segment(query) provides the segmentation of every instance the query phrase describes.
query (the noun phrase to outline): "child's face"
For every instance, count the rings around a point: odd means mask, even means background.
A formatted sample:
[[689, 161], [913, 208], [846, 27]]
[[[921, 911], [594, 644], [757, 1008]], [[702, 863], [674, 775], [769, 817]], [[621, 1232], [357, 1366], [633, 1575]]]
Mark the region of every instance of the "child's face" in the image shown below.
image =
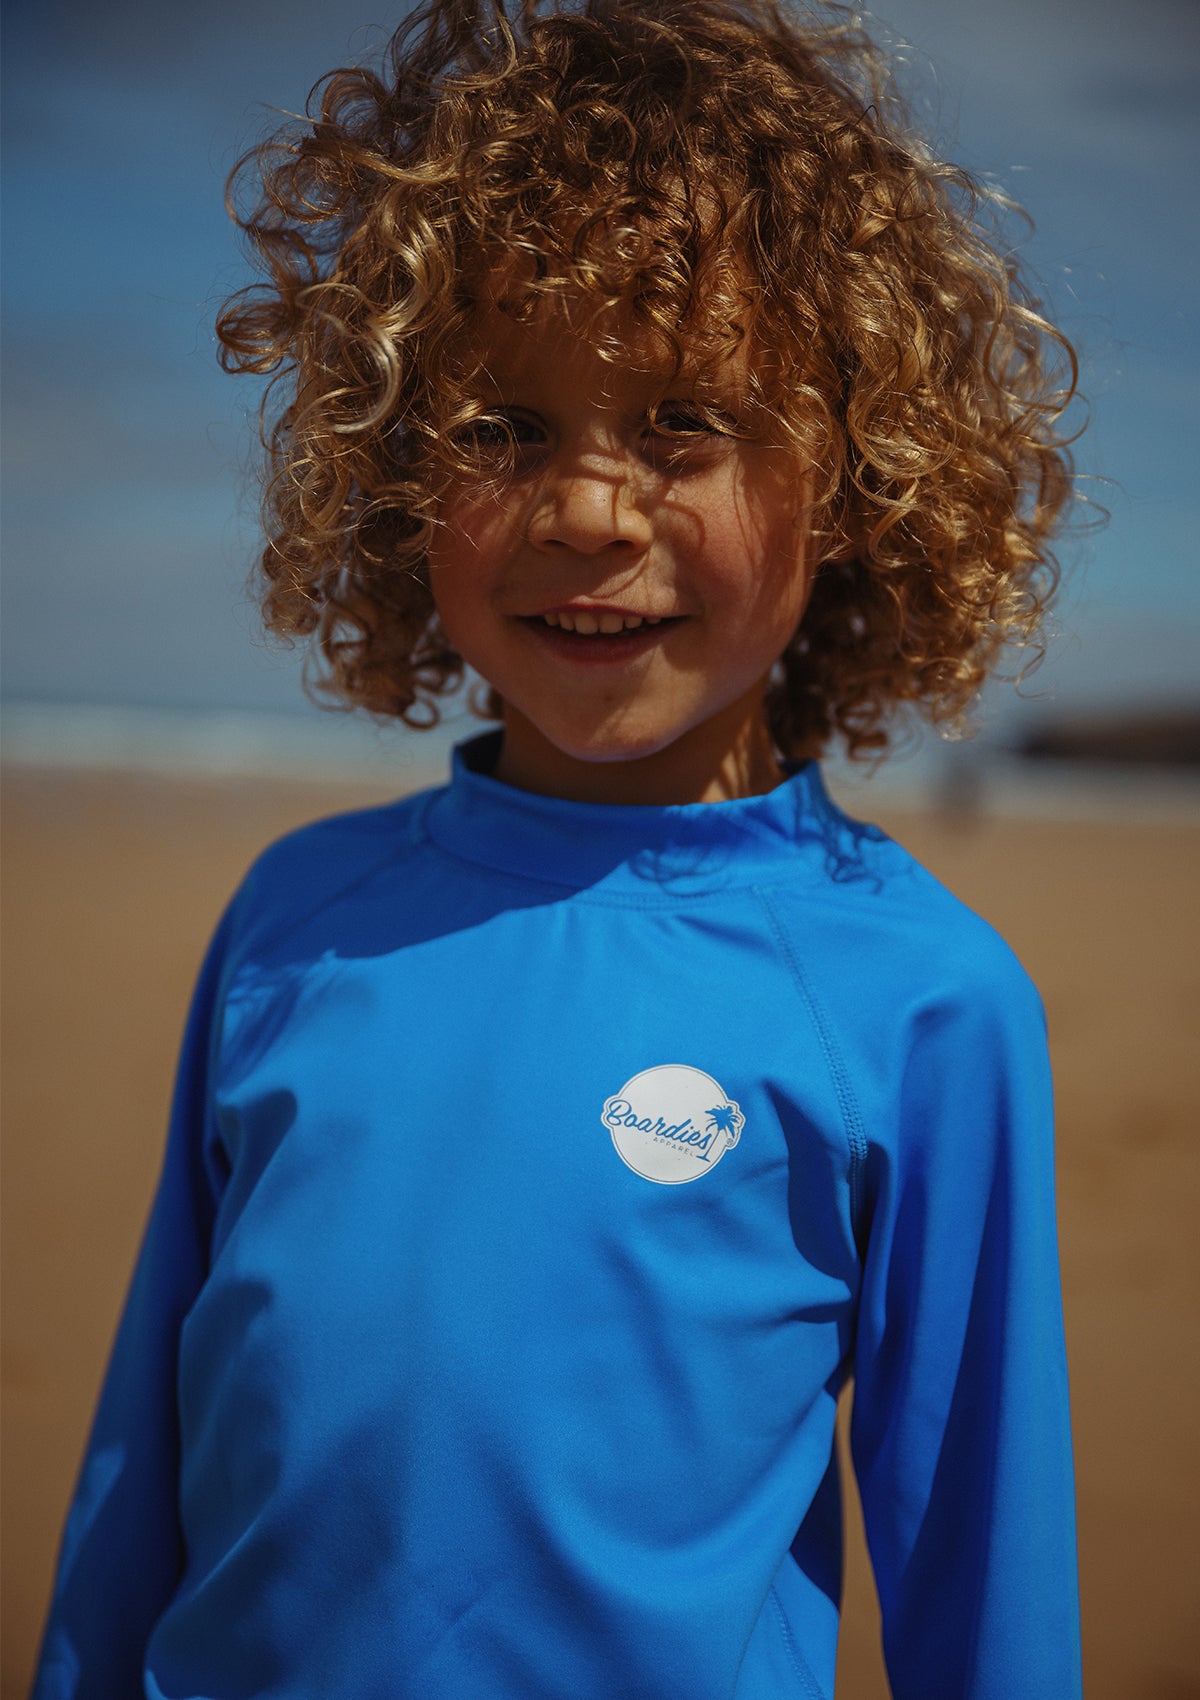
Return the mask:
[[[515, 474], [497, 487], [460, 479], [445, 492], [430, 560], [432, 592], [450, 642], [505, 701], [505, 733], [498, 777], [536, 791], [594, 801], [663, 802], [706, 800], [768, 789], [780, 776], [762, 710], [768, 675], [799, 624], [809, 588], [807, 484], [791, 455], [777, 446], [724, 436], [707, 425], [695, 402], [735, 420], [744, 415], [749, 362], [745, 346], [699, 388], [685, 376], [657, 417], [685, 441], [652, 432], [646, 412], [661, 391], [652, 373], [606, 363], [552, 311], [521, 325], [490, 308], [481, 311], [478, 335], [486, 366], [484, 404], [507, 421], [516, 443]], [[495, 423], [473, 427], [473, 447], [484, 456], [501, 435]]]

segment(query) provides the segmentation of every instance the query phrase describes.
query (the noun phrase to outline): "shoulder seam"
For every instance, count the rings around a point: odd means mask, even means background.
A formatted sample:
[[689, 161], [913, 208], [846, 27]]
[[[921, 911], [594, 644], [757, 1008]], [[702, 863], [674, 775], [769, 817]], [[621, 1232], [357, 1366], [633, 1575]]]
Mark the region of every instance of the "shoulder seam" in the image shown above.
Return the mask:
[[[263, 931], [262, 942], [268, 945], [275, 942], [283, 933], [306, 925], [325, 910], [371, 880], [398, 857], [401, 846], [393, 842], [386, 852], [344, 882], [327, 891], [299, 915], [292, 915]], [[407, 843], [414, 849], [431, 842], [423, 823], [426, 804], [422, 804]], [[241, 899], [252, 878], [258, 875], [271, 851], [287, 840], [280, 840], [262, 853], [247, 876], [235, 902]], [[327, 823], [315, 821], [310, 827], [300, 829], [295, 837]], [[264, 868], [262, 877], [267, 877]]]
[[818, 1036], [834, 1088], [841, 1114], [850, 1160], [849, 1176], [851, 1219], [856, 1235], [862, 1222], [862, 1180], [867, 1154], [867, 1143], [858, 1106], [832, 1025], [818, 997], [791, 936], [773, 904], [769, 887], [755, 887], [756, 894], [766, 913], [774, 936]]

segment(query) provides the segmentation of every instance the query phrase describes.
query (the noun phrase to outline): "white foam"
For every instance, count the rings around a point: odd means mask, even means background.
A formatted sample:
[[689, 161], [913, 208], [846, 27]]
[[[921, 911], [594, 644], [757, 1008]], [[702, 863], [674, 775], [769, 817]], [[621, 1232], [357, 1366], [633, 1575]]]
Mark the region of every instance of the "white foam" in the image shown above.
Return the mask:
[[[373, 782], [408, 789], [440, 782], [447, 774], [451, 744], [480, 730], [481, 722], [463, 712], [448, 715], [445, 724], [425, 735], [400, 726], [381, 726], [362, 716], [144, 708], [135, 706], [13, 702], [5, 706], [0, 722], [0, 754], [5, 762], [24, 767], [145, 772], [170, 777], [250, 777], [294, 783]], [[873, 773], [835, 757], [824, 768], [831, 793], [849, 813], [868, 819], [887, 809], [912, 809], [967, 821], [974, 816], [1200, 822], [1200, 778], [1195, 772], [1110, 767], [1078, 763], [1023, 760], [985, 743], [942, 746], [929, 742], [912, 757], [900, 756]]]
[[126, 770], [180, 777], [250, 776], [294, 782], [386, 781], [393, 776], [406, 787], [437, 781], [446, 774], [449, 744], [465, 734], [458, 722], [424, 735], [399, 727], [380, 727], [366, 718], [344, 715], [161, 709], [132, 706], [18, 702], [5, 705], [0, 721], [0, 753], [5, 763], [54, 769]]

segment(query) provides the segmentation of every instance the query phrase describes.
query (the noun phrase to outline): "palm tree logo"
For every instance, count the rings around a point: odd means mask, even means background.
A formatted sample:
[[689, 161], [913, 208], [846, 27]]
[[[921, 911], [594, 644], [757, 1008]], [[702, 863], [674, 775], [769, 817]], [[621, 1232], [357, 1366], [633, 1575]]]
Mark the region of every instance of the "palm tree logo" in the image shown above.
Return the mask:
[[729, 1097], [716, 1078], [690, 1064], [666, 1063], [644, 1068], [627, 1080], [617, 1093], [605, 1100], [600, 1118], [619, 1157], [629, 1170], [645, 1179], [667, 1186], [693, 1181], [715, 1169], [727, 1151], [738, 1144], [745, 1129], [745, 1118], [737, 1099]]
[[744, 1118], [737, 1106], [728, 1103], [711, 1107], [706, 1113], [708, 1117], [708, 1129], [724, 1136], [727, 1149], [737, 1143], [744, 1122]]

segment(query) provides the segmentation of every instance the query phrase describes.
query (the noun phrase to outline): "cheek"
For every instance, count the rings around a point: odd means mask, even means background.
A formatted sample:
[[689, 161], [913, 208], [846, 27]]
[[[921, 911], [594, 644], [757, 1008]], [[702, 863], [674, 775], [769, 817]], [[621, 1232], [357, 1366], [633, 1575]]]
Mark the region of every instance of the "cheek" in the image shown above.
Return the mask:
[[478, 555], [471, 544], [454, 535], [443, 537], [438, 548], [430, 553], [429, 584], [433, 602], [443, 629], [452, 644], [470, 663], [474, 659], [467, 651], [473, 647], [473, 634], [479, 623], [479, 614], [483, 604], [482, 576], [478, 569]]
[[468, 621], [483, 611], [501, 579], [510, 554], [514, 528], [511, 517], [495, 499], [477, 499], [457, 501], [445, 507], [429, 552], [429, 580], [431, 593], [444, 625]]
[[771, 448], [755, 448], [739, 463], [729, 468], [727, 478], [707, 491], [704, 528], [710, 545], [707, 552], [715, 562], [722, 561], [731, 579], [740, 579], [742, 592], [753, 595], [757, 589], [773, 600], [790, 592], [807, 574], [809, 528], [809, 494], [807, 477], [797, 471], [794, 460]]
[[454, 570], [476, 563], [490, 564], [502, 554], [513, 528], [507, 509], [499, 499], [480, 496], [459, 499], [444, 506], [430, 557], [432, 563]]
[[810, 483], [806, 477], [797, 482], [794, 471], [788, 477], [784, 472], [772, 478], [758, 503], [749, 503], [745, 523], [754, 529], [758, 539], [764, 587], [771, 604], [779, 610], [779, 623], [787, 629], [788, 640], [805, 610], [811, 585], [811, 567]]
[[708, 553], [723, 598], [740, 606], [748, 626], [794, 630], [806, 604], [809, 586], [809, 534], [804, 511], [793, 512], [781, 506], [769, 509], [765, 503], [740, 490], [708, 530]]

